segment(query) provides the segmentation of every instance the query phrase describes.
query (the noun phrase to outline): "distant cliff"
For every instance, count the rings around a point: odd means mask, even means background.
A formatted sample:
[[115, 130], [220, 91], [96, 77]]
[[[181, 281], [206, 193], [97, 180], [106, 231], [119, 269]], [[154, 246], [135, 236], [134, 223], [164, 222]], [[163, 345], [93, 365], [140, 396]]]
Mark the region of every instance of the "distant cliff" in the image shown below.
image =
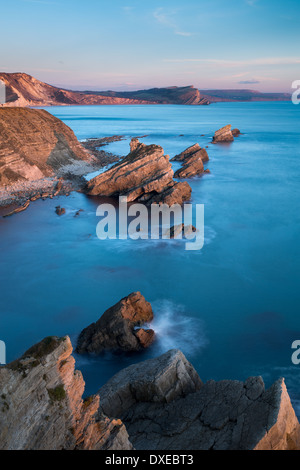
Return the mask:
[[84, 92], [67, 90], [52, 86], [40, 81], [29, 75], [24, 73], [0, 73], [0, 79], [6, 86], [6, 102], [4, 106], [16, 106], [20, 107], [33, 106], [75, 105], [115, 105], [128, 104], [190, 104], [195, 105], [208, 104], [207, 100], [201, 97], [199, 91], [192, 86], [184, 87], [175, 87], [146, 90], [131, 92]]

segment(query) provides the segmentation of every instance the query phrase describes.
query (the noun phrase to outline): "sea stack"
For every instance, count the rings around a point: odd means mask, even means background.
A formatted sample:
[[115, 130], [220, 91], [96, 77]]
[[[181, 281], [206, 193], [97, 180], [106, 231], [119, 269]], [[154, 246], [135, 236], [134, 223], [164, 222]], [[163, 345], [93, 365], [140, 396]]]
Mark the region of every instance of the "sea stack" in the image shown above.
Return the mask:
[[98, 195], [112, 197], [126, 196], [129, 202], [138, 201], [147, 205], [156, 204], [166, 204], [171, 205], [176, 203], [181, 205], [191, 197], [191, 187], [186, 183], [181, 183], [173, 180], [174, 173], [168, 155], [165, 155], [162, 147], [157, 145], [145, 145], [135, 138], [131, 140], [130, 147], [131, 151], [124, 159], [105, 172], [97, 176], [88, 182], [84, 191], [90, 195]]
[[86, 353], [95, 354], [99, 354], [105, 351], [123, 351], [128, 352], [141, 350], [150, 346], [154, 340], [155, 334], [153, 330], [148, 328], [142, 328], [143, 325], [150, 323], [153, 319], [153, 311], [150, 303], [146, 301], [140, 292], [135, 292], [122, 299], [116, 304], [104, 312], [100, 319], [83, 330], [80, 334], [78, 339], [76, 351], [81, 354]]

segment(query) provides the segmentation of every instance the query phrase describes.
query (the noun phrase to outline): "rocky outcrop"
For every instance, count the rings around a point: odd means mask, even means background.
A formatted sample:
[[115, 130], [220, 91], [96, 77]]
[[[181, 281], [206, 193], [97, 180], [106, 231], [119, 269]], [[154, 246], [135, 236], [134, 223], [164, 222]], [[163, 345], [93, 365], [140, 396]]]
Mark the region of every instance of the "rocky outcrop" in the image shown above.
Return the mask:
[[196, 143], [185, 150], [171, 159], [171, 161], [176, 161], [185, 163], [189, 158], [194, 157], [198, 157], [203, 161], [201, 162], [205, 163], [209, 161], [209, 157], [207, 151], [203, 148], [200, 147], [198, 143]]
[[189, 178], [201, 175], [205, 173], [203, 162], [210, 161], [206, 150], [200, 147], [199, 144], [195, 144], [176, 156], [170, 161], [175, 161], [182, 162], [182, 167], [175, 172], [174, 177], [177, 178]]
[[90, 195], [97, 195], [113, 197], [123, 196], [127, 196], [128, 202], [135, 201], [142, 202], [149, 205], [153, 203], [159, 204], [163, 203], [171, 205], [175, 203], [181, 204], [190, 198], [191, 193], [191, 189], [187, 183], [178, 183], [173, 180], [173, 171], [168, 156], [164, 154], [162, 147], [155, 145], [145, 145], [135, 138], [131, 142], [130, 146], [131, 152], [121, 161], [105, 172], [97, 176], [88, 182], [86, 186], [86, 193]]
[[109, 416], [121, 418], [126, 426], [130, 440], [137, 450], [255, 450], [285, 450], [300, 449], [300, 426], [293, 409], [283, 379], [278, 380], [272, 387], [266, 390], [261, 377], [252, 377], [243, 382], [226, 380], [218, 382], [212, 380], [203, 385], [194, 369], [187, 361], [180, 351], [172, 350], [160, 357], [129, 367], [113, 377], [99, 392], [101, 397], [100, 410]]
[[90, 153], [81, 146], [71, 129], [58, 119], [45, 110], [19, 109], [0, 109], [0, 187], [9, 186], [18, 182], [33, 181], [56, 175], [62, 168], [72, 165], [80, 165], [93, 162], [93, 158]]
[[72, 351], [72, 346], [69, 338], [49, 337], [28, 350], [22, 358], [0, 369], [0, 450], [132, 450], [125, 427], [120, 420], [98, 415], [99, 396], [95, 395], [84, 401], [82, 397], [85, 385], [81, 373], [74, 370], [75, 360], [71, 355]]
[[150, 329], [137, 328], [153, 320], [153, 311], [150, 303], [146, 301], [140, 292], [135, 292], [122, 299], [116, 304], [105, 312], [97, 322], [90, 325], [81, 332], [78, 339], [76, 351], [81, 354], [86, 353], [98, 354], [108, 350], [113, 351], [137, 351], [149, 346], [154, 340], [154, 331]]
[[231, 129], [231, 125], [228, 125], [224, 127], [215, 132], [212, 143], [229, 143], [234, 141], [234, 137]]
[[172, 350], [157, 358], [148, 360], [128, 367], [117, 374], [105, 385], [99, 391], [101, 398], [100, 411], [110, 416], [120, 416], [126, 414], [130, 409], [132, 410], [141, 403], [147, 404], [152, 403], [165, 405], [179, 398], [195, 392], [203, 385], [198, 375], [193, 367], [179, 350]]

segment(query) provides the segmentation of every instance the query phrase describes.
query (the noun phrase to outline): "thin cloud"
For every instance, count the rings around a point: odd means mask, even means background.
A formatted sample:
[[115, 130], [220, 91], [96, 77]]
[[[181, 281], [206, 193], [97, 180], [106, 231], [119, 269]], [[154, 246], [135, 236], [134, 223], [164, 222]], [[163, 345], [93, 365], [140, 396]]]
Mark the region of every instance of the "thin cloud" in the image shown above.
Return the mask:
[[254, 80], [246, 80], [237, 82], [237, 83], [242, 84], [258, 84], [261, 82], [258, 80], [252, 79]]
[[172, 30], [174, 34], [185, 37], [189, 37], [193, 35], [191, 34], [193, 33], [184, 31], [178, 30], [178, 27], [174, 17], [177, 12], [176, 10], [168, 11], [167, 11], [163, 8], [161, 7], [156, 9], [153, 13], [154, 18], [159, 24], [163, 25]]
[[300, 64], [300, 58], [296, 57], [285, 58], [279, 57], [281, 58], [265, 58], [245, 60], [234, 60], [212, 59], [190, 59], [186, 58], [180, 59], [165, 59], [164, 62], [173, 62], [182, 63], [186, 62], [195, 63], [208, 63], [215, 64], [221, 66], [227, 67], [248, 66], [256, 65], [258, 66], [263, 65], [261, 66], [272, 65], [295, 65]]

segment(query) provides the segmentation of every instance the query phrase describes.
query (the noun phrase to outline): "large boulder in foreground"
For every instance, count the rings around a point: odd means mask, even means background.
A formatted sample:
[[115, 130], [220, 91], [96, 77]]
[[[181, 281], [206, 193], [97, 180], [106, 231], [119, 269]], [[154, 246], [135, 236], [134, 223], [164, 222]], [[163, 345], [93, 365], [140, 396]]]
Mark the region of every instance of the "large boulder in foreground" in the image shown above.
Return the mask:
[[82, 397], [85, 386], [81, 372], [74, 370], [75, 360], [71, 355], [72, 351], [72, 346], [69, 338], [48, 337], [31, 348], [18, 360], [4, 367], [0, 367], [0, 450], [131, 450], [132, 446], [128, 439], [126, 428], [120, 420], [110, 419], [102, 415], [98, 419], [99, 396], [95, 395], [84, 401]]
[[243, 382], [227, 380], [216, 382], [212, 380], [203, 385], [195, 371], [179, 350], [172, 350], [158, 358], [149, 360], [127, 368], [114, 376], [99, 392], [101, 397], [100, 410], [112, 418], [117, 417], [123, 420], [128, 432], [130, 441], [137, 450], [256, 450], [287, 450], [300, 449], [300, 426], [294, 411], [283, 379], [279, 380], [266, 391], [262, 377], [252, 377]]
[[95, 354], [99, 354], [105, 351], [137, 351], [150, 346], [154, 340], [154, 331], [150, 329], [138, 328], [153, 320], [153, 311], [150, 303], [146, 301], [140, 292], [135, 292], [122, 299], [116, 304], [107, 310], [105, 312], [97, 322], [90, 325], [81, 332], [78, 339], [76, 351], [81, 354], [86, 353]]
[[234, 137], [231, 129], [231, 125], [227, 125], [220, 129], [215, 132], [212, 143], [229, 143], [234, 141]]
[[[171, 202], [181, 204], [190, 198], [191, 190], [181, 186], [173, 180], [173, 174], [172, 166], [169, 161], [169, 156], [164, 154], [162, 147], [155, 145], [146, 145], [133, 138], [130, 145], [131, 151], [124, 159], [105, 172], [97, 176], [88, 182], [85, 190], [87, 194], [112, 197], [127, 196], [128, 202], [137, 201], [142, 202], [148, 205], [155, 203], [159, 204]], [[172, 198], [168, 197], [172, 193]]]

